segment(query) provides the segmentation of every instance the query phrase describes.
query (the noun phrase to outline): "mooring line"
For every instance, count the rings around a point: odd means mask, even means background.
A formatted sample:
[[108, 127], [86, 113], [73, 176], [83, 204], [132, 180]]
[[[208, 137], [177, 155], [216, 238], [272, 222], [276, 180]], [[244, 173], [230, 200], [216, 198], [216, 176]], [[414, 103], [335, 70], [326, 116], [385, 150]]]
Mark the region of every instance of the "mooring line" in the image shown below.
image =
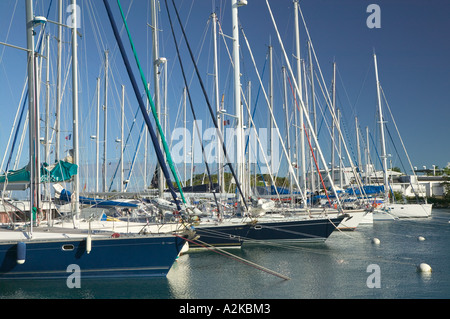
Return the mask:
[[290, 280], [290, 278], [289, 277], [274, 271], [262, 266], [245, 259], [241, 257], [237, 256], [217, 247], [215, 247], [197, 239], [195, 240], [187, 239], [180, 236], [176, 234], [173, 235], [176, 236], [194, 244], [199, 245], [211, 251], [215, 252], [219, 254], [233, 259], [237, 261], [248, 265], [265, 272], [273, 275], [277, 277], [281, 278], [285, 280]]

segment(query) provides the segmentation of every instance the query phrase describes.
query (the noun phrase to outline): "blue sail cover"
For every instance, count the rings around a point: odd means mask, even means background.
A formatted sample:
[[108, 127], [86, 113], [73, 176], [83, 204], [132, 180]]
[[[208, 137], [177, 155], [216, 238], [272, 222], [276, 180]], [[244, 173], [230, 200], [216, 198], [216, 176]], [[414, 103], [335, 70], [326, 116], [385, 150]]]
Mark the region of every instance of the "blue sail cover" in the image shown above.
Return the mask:
[[[139, 205], [133, 203], [101, 199], [91, 198], [80, 196], [79, 195], [79, 200], [81, 204], [88, 205], [99, 208], [120, 207], [137, 208], [138, 206]], [[67, 202], [71, 202], [71, 192], [65, 189], [63, 189], [60, 194], [60, 195], [59, 199]]]
[[[363, 187], [365, 194], [369, 195], [378, 194], [383, 194], [384, 192], [384, 186], [382, 185], [378, 186], [372, 185], [365, 185], [367, 186], [363, 186]], [[352, 188], [348, 188], [347, 190], [346, 188], [346, 193], [352, 195], [361, 195], [361, 192], [359, 188], [354, 189]]]

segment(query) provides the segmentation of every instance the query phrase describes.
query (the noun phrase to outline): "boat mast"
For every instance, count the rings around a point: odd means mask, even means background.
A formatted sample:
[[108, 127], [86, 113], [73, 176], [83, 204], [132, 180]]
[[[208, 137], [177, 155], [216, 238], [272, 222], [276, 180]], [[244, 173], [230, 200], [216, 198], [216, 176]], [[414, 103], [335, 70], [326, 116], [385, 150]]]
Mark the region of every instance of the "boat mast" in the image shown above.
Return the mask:
[[39, 210], [39, 170], [38, 166], [39, 160], [39, 131], [36, 127], [37, 105], [36, 103], [35, 70], [34, 34], [33, 7], [32, 0], [26, 0], [26, 20], [28, 60], [28, 88], [29, 120], [29, 137], [30, 177], [30, 232], [32, 237], [33, 223], [33, 210], [35, 207]]
[[[331, 151], [331, 178], [334, 183], [335, 179], [335, 126], [336, 126], [334, 117], [332, 117], [332, 124]], [[332, 103], [331, 107], [332, 111], [332, 115], [337, 113], [336, 112], [336, 62], [333, 62], [333, 70], [332, 91]]]
[[[310, 78], [311, 84], [310, 82], [311, 90], [311, 95], [313, 118], [313, 128], [310, 129], [315, 131], [314, 132], [317, 136], [317, 126], [316, 105], [315, 96], [314, 75], [314, 70], [312, 57], [311, 52], [311, 43], [312, 42], [308, 41], [308, 52], [309, 64]], [[312, 174], [311, 186], [312, 185], [311, 191], [315, 191], [316, 186], [315, 183], [316, 180], [319, 181], [318, 172], [316, 172]], [[314, 148], [311, 152], [315, 152], [316, 147], [314, 144]], [[320, 165], [319, 161], [317, 164], [320, 169], [319, 163]], [[312, 171], [314, 171], [313, 168]], [[320, 185], [319, 188], [320, 190]]]
[[366, 179], [365, 182], [367, 184], [371, 184], [369, 172], [370, 168], [370, 153], [369, 134], [369, 129], [366, 125], [366, 170], [365, 175]]
[[[145, 133], [144, 134], [144, 170], [143, 174], [144, 186], [144, 190], [148, 190], [146, 189], [149, 188], [147, 181], [148, 182], [147, 174], [148, 152], [148, 129], [146, 126], [144, 129]], [[149, 115], [149, 101], [150, 100], [146, 99], [146, 111]], [[149, 91], [150, 89], [150, 83], [147, 83], [147, 87]]]
[[[238, 10], [238, 7], [246, 5], [247, 1], [243, 0], [231, 0], [232, 16], [232, 25], [233, 31], [232, 35], [233, 41], [233, 52], [234, 74], [234, 95], [235, 115], [237, 116], [236, 135], [236, 152], [237, 174], [238, 181], [235, 181], [243, 186], [245, 174], [243, 167], [244, 167], [243, 132], [243, 108], [241, 102], [241, 98], [240, 67], [239, 44]], [[238, 196], [239, 207], [242, 207], [242, 200], [240, 196]], [[246, 197], [245, 188], [242, 188], [244, 197]]]
[[[157, 114], [158, 118], [161, 119], [161, 108], [160, 91], [159, 70], [159, 66], [160, 62], [159, 57], [158, 29], [157, 20], [156, 4], [156, 0], [151, 0], [152, 20], [152, 25], [153, 47], [153, 66], [154, 70], [153, 74], [154, 78], [154, 101]], [[158, 162], [157, 164], [158, 190], [159, 197], [163, 199], [164, 193], [164, 178], [161, 166]], [[161, 137], [159, 131], [156, 131], [157, 135], [161, 148], [162, 146], [162, 142]]]
[[63, 0], [58, 0], [58, 28], [57, 51], [58, 51], [57, 58], [57, 80], [56, 87], [57, 85], [56, 92], [56, 112], [55, 135], [55, 162], [58, 162], [60, 159], [60, 120], [61, 98], [61, 88], [62, 74], [61, 67], [62, 61], [61, 63], [62, 55], [62, 37], [63, 27], [62, 23], [63, 15], [63, 10], [62, 8], [63, 4]]
[[79, 175], [80, 171], [79, 160], [79, 145], [78, 122], [78, 59], [77, 48], [78, 44], [77, 39], [78, 17], [77, 2], [76, 0], [72, 0], [72, 9], [73, 7], [72, 15], [73, 19], [72, 32], [72, 78], [73, 119], [73, 162], [78, 168], [78, 173], [73, 176], [74, 212], [78, 218], [80, 213], [79, 198]]
[[121, 108], [121, 128], [120, 149], [120, 187], [120, 191], [124, 193], [124, 153], [123, 155], [124, 149], [124, 112], [125, 92], [125, 87], [126, 86], [122, 85]]
[[[300, 46], [299, 25], [299, 16], [298, 18], [299, 5], [298, 0], [294, 0], [294, 18], [296, 42], [297, 78], [298, 87], [300, 98], [302, 98], [302, 83], [301, 60]], [[302, 192], [306, 195], [306, 167], [305, 144], [304, 119], [304, 113], [302, 108], [300, 108], [299, 113], [299, 119], [300, 141], [300, 153], [301, 169], [302, 177], [301, 182]]]
[[[291, 159], [291, 153], [290, 132], [289, 117], [288, 102], [287, 85], [286, 81], [287, 77], [286, 69], [283, 65], [282, 69], [283, 79], [284, 102], [285, 113], [286, 129], [287, 144], [288, 160]], [[290, 169], [289, 172], [289, 193], [291, 197], [291, 203], [294, 203], [293, 192], [293, 182], [292, 173]]]
[[[214, 87], [216, 110], [216, 117], [218, 125], [218, 130], [220, 131], [222, 120], [220, 109], [219, 92], [218, 67], [218, 60], [217, 37], [217, 16], [215, 12], [212, 13], [213, 27], [213, 31], [214, 53]], [[218, 169], [217, 172], [218, 176], [217, 176], [219, 187], [219, 191], [223, 194], [225, 190], [224, 183], [222, 183], [223, 170], [222, 159], [222, 147], [221, 142], [219, 138], [217, 138], [217, 165]]]
[[107, 137], [107, 133], [108, 103], [108, 86], [109, 64], [109, 53], [106, 49], [105, 54], [105, 80], [104, 103], [103, 107], [104, 113], [104, 143], [103, 148], [104, 152], [103, 157], [103, 171], [102, 169], [103, 177], [103, 192], [107, 192]]
[[358, 118], [356, 116], [355, 118], [356, 136], [357, 149], [358, 165], [358, 166], [361, 172], [362, 166], [361, 147], [360, 144], [360, 131], [358, 122]]
[[187, 125], [186, 118], [187, 114], [186, 105], [186, 87], [184, 87], [183, 90], [183, 115], [184, 121], [183, 119], [184, 127], [184, 131], [183, 129], [184, 135], [183, 141], [184, 145], [183, 149], [184, 163], [184, 173], [183, 178], [184, 176], [184, 182], [183, 184], [186, 188], [187, 184], [187, 143], [186, 139], [188, 135], [187, 136], [187, 132], [186, 123]]
[[95, 192], [98, 193], [99, 191], [99, 146], [100, 142], [99, 137], [100, 126], [99, 122], [100, 114], [100, 92], [101, 82], [100, 78], [97, 78], [97, 104], [96, 125], [96, 175], [95, 188]]
[[50, 104], [50, 61], [49, 63], [50, 57], [50, 52], [49, 54], [50, 48], [50, 36], [51, 35], [47, 34], [46, 39], [46, 95], [45, 118], [45, 162], [49, 164], [50, 146], [49, 141], [50, 137], [49, 133], [50, 117], [50, 110], [49, 112]]
[[[269, 118], [269, 142], [268, 146], [270, 147], [271, 167], [271, 171], [273, 172], [275, 157], [273, 150], [274, 150], [273, 129], [274, 123], [271, 114], [273, 111], [274, 104], [273, 83], [273, 48], [270, 44], [268, 48], [269, 64]], [[276, 185], [272, 186], [276, 188]]]
[[387, 167], [387, 158], [385, 141], [384, 124], [382, 110], [381, 102], [380, 85], [378, 75], [378, 71], [376, 54], [374, 54], [374, 59], [375, 73], [377, 89], [377, 95], [378, 107], [379, 119], [381, 139], [381, 144], [382, 152], [381, 157], [383, 161], [384, 193], [384, 199], [387, 204], [389, 200], [388, 182]]
[[[247, 150], [248, 156], [246, 165], [247, 175], [247, 194], [251, 194], [252, 193], [251, 182], [251, 148], [250, 143], [251, 145], [250, 138], [251, 119], [251, 115], [249, 114], [247, 123], [248, 133], [248, 141], [245, 143], [248, 145]], [[247, 100], [247, 104], [249, 109], [250, 109], [251, 103], [251, 90], [252, 88], [251, 81], [248, 81]]]
[[[50, 120], [50, 34], [47, 34], [46, 39], [46, 92], [45, 123], [45, 162], [49, 164], [50, 154], [50, 142], [49, 144], [50, 136], [49, 132]], [[51, 217], [51, 202], [50, 185], [48, 182], [45, 186], [45, 200], [49, 206], [48, 225], [50, 226], [52, 222]]]

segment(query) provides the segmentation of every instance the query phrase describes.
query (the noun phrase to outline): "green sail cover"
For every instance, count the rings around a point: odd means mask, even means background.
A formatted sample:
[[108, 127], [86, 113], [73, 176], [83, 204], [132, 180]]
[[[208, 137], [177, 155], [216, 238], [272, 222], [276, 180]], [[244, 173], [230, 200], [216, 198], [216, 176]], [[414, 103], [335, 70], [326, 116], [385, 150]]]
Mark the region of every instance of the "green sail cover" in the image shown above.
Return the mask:
[[78, 166], [74, 164], [67, 162], [63, 161], [59, 161], [59, 162], [55, 164], [50, 166], [46, 163], [43, 164], [41, 168], [41, 182], [45, 183], [46, 182], [61, 182], [70, 180], [72, 176], [77, 175], [78, 170]]
[[30, 172], [27, 165], [23, 168], [18, 170], [12, 170], [8, 171], [7, 177], [7, 179], [5, 175], [0, 175], [0, 183], [5, 183], [6, 180], [9, 183], [19, 183], [28, 182], [29, 184], [30, 178]]
[[[77, 174], [78, 170], [78, 166], [74, 164], [64, 161], [60, 161], [50, 166], [45, 162], [41, 167], [40, 175], [42, 183], [51, 182], [61, 182], [70, 180], [72, 176]], [[29, 164], [21, 169], [13, 171], [12, 170], [8, 172], [7, 176], [3, 175], [0, 175], [0, 183], [5, 183], [6, 180], [8, 184], [9, 183], [30, 183], [30, 177]]]

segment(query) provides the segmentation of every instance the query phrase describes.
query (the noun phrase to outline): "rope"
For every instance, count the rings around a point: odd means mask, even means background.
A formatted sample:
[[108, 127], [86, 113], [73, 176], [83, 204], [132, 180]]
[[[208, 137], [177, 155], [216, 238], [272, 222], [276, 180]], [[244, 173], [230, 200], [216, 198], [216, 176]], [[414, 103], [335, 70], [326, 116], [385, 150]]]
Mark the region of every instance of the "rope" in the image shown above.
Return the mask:
[[217, 247], [212, 246], [204, 242], [197, 239], [196, 240], [192, 240], [184, 238], [176, 234], [173, 235], [194, 244], [199, 245], [211, 251], [232, 259], [255, 268], [283, 279], [285, 280], [289, 280], [291, 279], [287, 276], [283, 275], [274, 271], [257, 264], [243, 258], [230, 253]]

